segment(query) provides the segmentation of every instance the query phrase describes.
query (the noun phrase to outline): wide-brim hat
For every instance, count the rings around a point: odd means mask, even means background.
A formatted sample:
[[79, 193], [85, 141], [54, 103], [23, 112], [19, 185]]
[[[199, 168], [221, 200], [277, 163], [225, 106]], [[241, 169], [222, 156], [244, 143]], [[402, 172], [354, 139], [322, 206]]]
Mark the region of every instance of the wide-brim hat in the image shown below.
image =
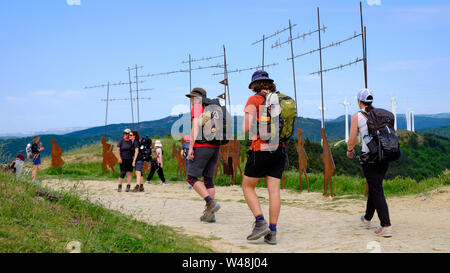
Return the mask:
[[259, 71], [255, 71], [252, 76], [252, 80], [250, 84], [249, 85], [249, 89], [251, 89], [251, 85], [256, 82], [259, 81], [263, 81], [263, 80], [272, 82], [275, 80], [270, 79], [269, 76], [268, 72], [267, 72], [263, 70], [257, 70]]
[[155, 145], [155, 147], [162, 147], [162, 145], [160, 140], [156, 140]]
[[186, 94], [186, 97], [190, 97], [189, 98], [194, 96], [197, 97], [206, 97], [207, 93], [206, 92], [203, 88], [198, 87], [194, 87], [196, 88], [193, 88], [191, 92], [188, 94]]

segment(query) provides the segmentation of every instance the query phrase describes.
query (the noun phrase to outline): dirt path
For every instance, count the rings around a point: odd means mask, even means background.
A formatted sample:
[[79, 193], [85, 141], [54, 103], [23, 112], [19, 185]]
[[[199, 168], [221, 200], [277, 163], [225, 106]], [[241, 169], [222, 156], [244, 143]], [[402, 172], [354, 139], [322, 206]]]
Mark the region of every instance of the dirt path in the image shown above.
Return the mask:
[[[175, 183], [165, 186], [158, 184], [145, 186], [145, 193], [116, 192], [116, 181], [81, 181], [77, 182], [52, 180], [42, 182], [47, 186], [57, 189], [71, 188], [76, 184], [82, 196], [94, 202], [98, 202], [107, 208], [114, 209], [151, 224], [160, 224], [170, 226], [188, 235], [196, 235], [208, 238], [208, 245], [218, 252], [370, 252], [374, 251], [389, 252], [450, 252], [450, 187], [445, 187], [424, 195], [390, 198], [388, 202], [394, 235], [390, 238], [378, 238], [373, 233], [373, 229], [367, 230], [359, 227], [359, 219], [365, 210], [365, 201], [354, 199], [338, 199], [332, 200], [317, 193], [298, 193], [288, 190], [282, 190], [282, 207], [278, 227], [278, 244], [274, 246], [267, 245], [262, 239], [255, 242], [249, 242], [245, 238], [251, 232], [253, 217], [244, 200], [240, 186], [216, 187], [216, 200], [220, 203], [222, 208], [216, 215], [217, 222], [212, 224], [200, 222], [199, 218], [204, 210], [204, 202], [193, 190], [189, 190], [185, 182]], [[263, 207], [263, 211], [268, 219], [268, 195], [266, 189], [257, 189]], [[380, 224], [375, 213], [374, 223]]]

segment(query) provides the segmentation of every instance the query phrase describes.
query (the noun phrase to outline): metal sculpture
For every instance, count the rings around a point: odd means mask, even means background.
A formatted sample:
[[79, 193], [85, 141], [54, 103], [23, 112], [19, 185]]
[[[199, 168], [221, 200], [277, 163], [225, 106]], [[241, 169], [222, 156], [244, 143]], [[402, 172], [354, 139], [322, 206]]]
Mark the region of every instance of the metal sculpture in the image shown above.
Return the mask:
[[327, 194], [328, 184], [330, 188], [330, 196], [334, 196], [332, 188], [332, 177], [334, 173], [335, 169], [335, 166], [331, 151], [324, 128], [322, 128], [321, 131], [321, 135], [323, 143], [323, 153], [321, 154], [321, 158], [324, 165], [324, 191], [323, 195], [326, 196]]
[[297, 131], [297, 136], [298, 140], [297, 147], [296, 147], [298, 155], [299, 173], [300, 187], [300, 191], [303, 191], [303, 184], [302, 175], [304, 174], [308, 189], [308, 193], [310, 190], [309, 182], [307, 174], [306, 169], [308, 165], [308, 157], [304, 148], [305, 141], [303, 140], [301, 136], [304, 132], [298, 128]]
[[101, 142], [102, 142], [103, 150], [103, 158], [102, 167], [103, 171], [106, 171], [108, 167], [114, 172], [115, 171], [114, 168], [115, 165], [118, 161], [113, 151], [113, 145], [107, 143], [106, 137], [102, 137]]
[[[223, 172], [221, 171], [221, 175], [225, 174], [229, 174], [231, 173], [233, 181], [233, 185], [237, 184], [236, 183], [237, 175], [237, 170], [239, 169], [240, 176], [242, 179], [242, 170], [240, 165], [241, 157], [241, 143], [237, 140], [231, 140], [228, 144], [220, 146], [219, 158], [216, 166], [215, 177], [217, 176], [217, 170], [223, 166]], [[222, 165], [221, 167], [220, 161], [222, 161]]]
[[56, 144], [56, 140], [55, 139], [51, 139], [52, 148], [51, 149], [51, 166], [55, 168], [61, 168], [64, 164], [64, 159], [63, 161], [62, 156], [63, 150]]
[[181, 176], [182, 174], [186, 175], [186, 168], [185, 161], [182, 155], [181, 154], [181, 148], [180, 150], [176, 149], [176, 144], [174, 141], [172, 151], [172, 158], [176, 158], [177, 160], [177, 176]]

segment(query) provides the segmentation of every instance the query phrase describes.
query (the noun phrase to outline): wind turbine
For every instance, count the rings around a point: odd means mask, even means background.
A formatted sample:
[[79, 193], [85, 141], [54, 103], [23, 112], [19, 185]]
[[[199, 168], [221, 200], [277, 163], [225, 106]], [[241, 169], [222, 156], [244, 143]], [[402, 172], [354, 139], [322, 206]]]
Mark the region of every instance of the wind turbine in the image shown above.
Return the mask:
[[[323, 107], [319, 106], [318, 109], [322, 116], [325, 116], [321, 114], [324, 112], [328, 110], [327, 109], [326, 107], [322, 108]], [[322, 118], [321, 124], [321, 128], [324, 128], [324, 121]], [[323, 140], [321, 137], [321, 145], [323, 148]]]
[[415, 132], [415, 127], [414, 122], [415, 124], [414, 120], [415, 116], [414, 114], [416, 113], [412, 110], [410, 110], [410, 115], [411, 115], [410, 119], [412, 120], [410, 120], [411, 124], [410, 127], [411, 125], [411, 131], [414, 132]]
[[410, 125], [410, 112], [409, 114], [410, 109], [408, 107], [405, 114], [406, 122], [406, 130], [409, 131], [411, 130]]
[[[322, 107], [320, 106], [319, 105], [318, 109], [321, 114], [322, 112]], [[321, 123], [322, 127], [320, 128], [324, 128], [324, 123], [323, 119]], [[327, 109], [325, 106], [323, 109], [323, 112], [327, 111]]]
[[397, 132], [397, 118], [396, 114], [397, 106], [395, 106], [399, 103], [396, 102], [396, 97], [392, 97], [390, 96], [391, 105], [392, 109], [392, 112], [394, 116], [394, 128]]
[[347, 102], [347, 98], [345, 98], [344, 102], [340, 102], [339, 104], [342, 104], [345, 108], [345, 142], [348, 142], [349, 137], [349, 133], [348, 128], [349, 128], [348, 123], [348, 108], [351, 103], [349, 102]]

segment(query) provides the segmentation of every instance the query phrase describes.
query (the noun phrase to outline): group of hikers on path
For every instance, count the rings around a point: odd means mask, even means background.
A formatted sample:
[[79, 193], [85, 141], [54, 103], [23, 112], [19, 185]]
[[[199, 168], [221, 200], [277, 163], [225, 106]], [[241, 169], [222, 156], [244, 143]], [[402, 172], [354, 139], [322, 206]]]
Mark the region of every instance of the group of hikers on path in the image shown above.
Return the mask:
[[[274, 104], [266, 103], [273, 94], [281, 94], [277, 91], [276, 86], [266, 71], [259, 70], [253, 73], [249, 88], [254, 94], [249, 97], [244, 110], [245, 115], [243, 126], [243, 132], [250, 133], [256, 127], [257, 133], [251, 136], [252, 142], [248, 152], [242, 184], [243, 194], [247, 204], [255, 219], [251, 233], [247, 236], [247, 240], [256, 240], [262, 237], [267, 244], [275, 245], [277, 241], [277, 225], [281, 207], [280, 190], [280, 183], [286, 160], [286, 141], [270, 142], [261, 138], [260, 129], [265, 117], [264, 111], [277, 109]], [[187, 156], [186, 160], [187, 172], [187, 181], [201, 198], [205, 200], [205, 209], [199, 220], [209, 223], [216, 223], [216, 213], [221, 207], [215, 199], [214, 172], [218, 161], [220, 144], [216, 141], [207, 141], [204, 137], [198, 137], [200, 132], [205, 133], [208, 121], [215, 118], [204, 108], [211, 104], [211, 100], [207, 98], [207, 93], [203, 88], [195, 87], [187, 96], [192, 106], [191, 113], [191, 129], [188, 147], [184, 146], [182, 153]], [[389, 165], [388, 163], [374, 160], [360, 161], [369, 187], [369, 194], [365, 215], [361, 216], [360, 223], [365, 228], [372, 228], [372, 219], [376, 210], [382, 226], [376, 230], [375, 235], [387, 237], [392, 236], [392, 231], [387, 203], [384, 195], [382, 183]], [[355, 154], [354, 148], [357, 142], [358, 133], [365, 138], [369, 136], [368, 127], [368, 114], [375, 109], [372, 105], [373, 101], [373, 93], [366, 88], [357, 93], [358, 106], [361, 110], [352, 117], [350, 138], [348, 144], [347, 156], [352, 159]], [[269, 219], [265, 218], [255, 189], [258, 182], [261, 178], [265, 179], [269, 195]], [[369, 152], [366, 141], [363, 145], [361, 158]], [[214, 133], [214, 127], [207, 127]]]
[[123, 133], [123, 138], [118, 142], [117, 147], [116, 154], [120, 167], [120, 174], [119, 179], [118, 192], [122, 192], [122, 186], [125, 176], [127, 176], [127, 181], [126, 192], [130, 191], [132, 180], [132, 175], [133, 169], [135, 169], [137, 182], [135, 187], [131, 192], [144, 192], [144, 187], [143, 176], [145, 163], [150, 164], [151, 169], [147, 179], [147, 184], [151, 185], [151, 181], [156, 171], [164, 186], [168, 184], [165, 179], [163, 168], [163, 156], [162, 145], [160, 140], [156, 140], [154, 149], [156, 156], [152, 158], [152, 141], [149, 137], [141, 138], [138, 131], [132, 131], [129, 129], [125, 129]]
[[[273, 245], [277, 244], [277, 227], [281, 208], [280, 181], [284, 170], [287, 155], [286, 146], [286, 139], [292, 135], [292, 131], [286, 135], [286, 131], [282, 131], [286, 124], [277, 124], [274, 118], [285, 114], [281, 100], [286, 96], [278, 92], [275, 84], [266, 71], [258, 70], [253, 75], [248, 87], [253, 93], [248, 99], [244, 109], [243, 131], [250, 134], [251, 143], [247, 156], [242, 184], [243, 196], [254, 218], [253, 228], [246, 239], [252, 241], [264, 237], [264, 242]], [[186, 135], [180, 152], [186, 162], [186, 181], [205, 202], [205, 209], [199, 220], [208, 223], [216, 223], [216, 213], [222, 208], [215, 198], [216, 194], [213, 178], [219, 158], [220, 146], [228, 142], [208, 137], [208, 132], [216, 136], [226, 132], [218, 127], [217, 114], [213, 109], [221, 108], [217, 99], [208, 99], [206, 90], [196, 86], [187, 95], [191, 105], [191, 134]], [[357, 102], [360, 110], [352, 116], [347, 153], [348, 158], [354, 158], [358, 134], [362, 137], [362, 150], [359, 157], [369, 190], [365, 214], [359, 219], [362, 226], [368, 229], [372, 227], [372, 220], [376, 210], [381, 226], [374, 233], [379, 236], [390, 237], [392, 232], [388, 208], [383, 189], [383, 181], [390, 162], [372, 159], [373, 141], [373, 118], [377, 115], [382, 118], [385, 110], [374, 108], [372, 104], [374, 100], [373, 93], [366, 88], [357, 93]], [[125, 129], [115, 151], [120, 167], [120, 175], [118, 181], [118, 192], [122, 192], [122, 187], [125, 177], [127, 177], [126, 192], [144, 192], [144, 171], [150, 164], [150, 172], [146, 180], [147, 184], [151, 184], [151, 179], [156, 171], [164, 186], [167, 184], [164, 174], [162, 143], [157, 139], [153, 147], [150, 137], [140, 137], [139, 132]], [[266, 181], [269, 197], [269, 212], [267, 219], [263, 213], [259, 199], [255, 189], [258, 182], [262, 178]], [[40, 153], [44, 148], [38, 137], [34, 137], [31, 149], [33, 164], [32, 181], [36, 183], [36, 173], [40, 164]], [[136, 175], [136, 186], [131, 190], [133, 168]], [[270, 126], [271, 122], [275, 122], [276, 126]], [[393, 133], [386, 127], [390, 134]]]

